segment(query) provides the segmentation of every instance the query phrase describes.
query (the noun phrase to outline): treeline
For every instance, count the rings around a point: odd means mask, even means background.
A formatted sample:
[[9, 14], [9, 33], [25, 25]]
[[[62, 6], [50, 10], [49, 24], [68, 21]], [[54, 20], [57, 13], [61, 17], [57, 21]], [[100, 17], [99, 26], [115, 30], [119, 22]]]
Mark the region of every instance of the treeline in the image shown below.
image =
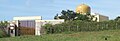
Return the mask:
[[88, 22], [84, 21], [76, 20], [74, 21], [67, 21], [61, 24], [51, 25], [52, 24], [47, 24], [44, 26], [43, 26], [46, 30], [47, 33], [56, 33], [67, 32], [71, 32], [69, 31], [74, 32], [88, 31], [98, 31], [107, 30], [120, 29], [120, 21], [111, 21], [97, 22]]

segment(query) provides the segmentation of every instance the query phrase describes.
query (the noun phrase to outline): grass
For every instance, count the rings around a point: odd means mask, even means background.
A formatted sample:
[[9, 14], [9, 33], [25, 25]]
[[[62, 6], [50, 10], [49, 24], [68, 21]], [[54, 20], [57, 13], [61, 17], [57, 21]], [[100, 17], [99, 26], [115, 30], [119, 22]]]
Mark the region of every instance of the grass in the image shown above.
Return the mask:
[[[39, 36], [30, 36], [32, 35], [24, 36], [11, 37], [5, 38], [0, 38], [0, 41], [120, 41], [120, 30], [104, 30], [106, 31], [101, 31], [87, 32], [81, 32], [66, 34], [67, 33], [55, 34], [50, 34]], [[104, 39], [107, 38], [107, 40]]]

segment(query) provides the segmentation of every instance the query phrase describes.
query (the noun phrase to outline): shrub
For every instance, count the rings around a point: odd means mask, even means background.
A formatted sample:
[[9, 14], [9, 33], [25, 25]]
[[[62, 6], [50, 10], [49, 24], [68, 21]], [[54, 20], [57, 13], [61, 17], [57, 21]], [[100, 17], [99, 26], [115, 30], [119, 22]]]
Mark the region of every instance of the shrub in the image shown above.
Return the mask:
[[0, 38], [7, 37], [8, 36], [5, 32], [0, 29]]
[[120, 29], [120, 28], [119, 24], [120, 26], [120, 21], [111, 21], [97, 22], [89, 22], [77, 20], [73, 21], [67, 21], [61, 24], [51, 25], [52, 24], [47, 24], [44, 26], [42, 27], [45, 27], [47, 32], [48, 33], [56, 33], [67, 32], [71, 32], [69, 31], [74, 32], [87, 31], [96, 31], [109, 30], [116, 29]]

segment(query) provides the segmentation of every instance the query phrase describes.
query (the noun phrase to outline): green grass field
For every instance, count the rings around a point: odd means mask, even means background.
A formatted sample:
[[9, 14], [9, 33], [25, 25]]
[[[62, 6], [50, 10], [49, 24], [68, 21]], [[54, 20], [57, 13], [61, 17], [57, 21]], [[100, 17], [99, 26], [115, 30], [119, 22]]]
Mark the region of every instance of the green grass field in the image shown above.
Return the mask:
[[[104, 31], [89, 32], [81, 32], [73, 33], [65, 34], [67, 33], [55, 34], [50, 34], [39, 36], [29, 36], [31, 35], [27, 36], [22, 36], [12, 37], [4, 38], [0, 38], [0, 41], [120, 41], [120, 30], [106, 30]], [[107, 40], [104, 39], [107, 38]]]

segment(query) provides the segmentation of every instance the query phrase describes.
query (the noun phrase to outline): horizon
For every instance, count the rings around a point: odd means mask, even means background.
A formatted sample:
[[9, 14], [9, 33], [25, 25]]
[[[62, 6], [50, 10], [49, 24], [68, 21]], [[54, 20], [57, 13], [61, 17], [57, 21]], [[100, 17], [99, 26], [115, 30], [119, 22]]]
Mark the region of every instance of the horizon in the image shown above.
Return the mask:
[[120, 9], [119, 11], [120, 7], [119, 0], [114, 0], [116, 1], [112, 0], [96, 0], [98, 1], [94, 0], [68, 0], [70, 1], [66, 0], [0, 0], [0, 15], [1, 13], [0, 17], [0, 21], [4, 21], [13, 20], [13, 17], [18, 16], [42, 16], [43, 18], [41, 19], [46, 20], [54, 19], [54, 16], [58, 13], [59, 15], [62, 10], [67, 10], [67, 9], [75, 11], [76, 7], [79, 5], [84, 3], [85, 4], [86, 4], [91, 7], [91, 12], [94, 13], [98, 13], [102, 15], [108, 16], [110, 20], [111, 19], [115, 19], [118, 15], [119, 17]]

